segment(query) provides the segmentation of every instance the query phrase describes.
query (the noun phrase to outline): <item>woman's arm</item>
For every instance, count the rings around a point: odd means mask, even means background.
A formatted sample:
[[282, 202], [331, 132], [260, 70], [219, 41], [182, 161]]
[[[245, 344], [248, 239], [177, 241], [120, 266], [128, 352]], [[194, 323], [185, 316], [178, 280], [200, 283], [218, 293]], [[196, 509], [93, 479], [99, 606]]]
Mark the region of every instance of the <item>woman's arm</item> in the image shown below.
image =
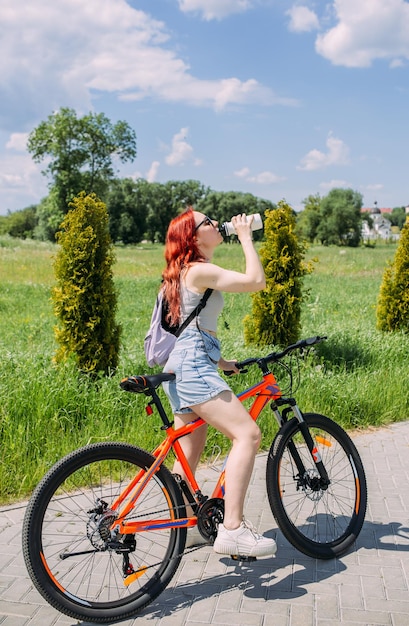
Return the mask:
[[266, 284], [264, 271], [252, 239], [250, 223], [248, 223], [245, 215], [232, 218], [245, 258], [245, 272], [243, 273], [224, 269], [212, 263], [199, 263], [192, 266], [187, 275], [187, 286], [196, 288], [201, 291], [207, 288], [212, 288], [219, 291], [230, 292], [255, 292], [265, 288]]

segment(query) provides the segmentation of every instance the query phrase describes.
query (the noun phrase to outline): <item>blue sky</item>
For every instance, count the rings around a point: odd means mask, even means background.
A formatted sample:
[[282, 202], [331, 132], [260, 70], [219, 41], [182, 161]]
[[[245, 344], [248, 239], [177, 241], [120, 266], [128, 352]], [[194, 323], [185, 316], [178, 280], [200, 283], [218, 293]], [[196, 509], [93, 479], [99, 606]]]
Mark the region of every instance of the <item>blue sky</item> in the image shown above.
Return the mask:
[[363, 194], [364, 206], [395, 207], [409, 204], [409, 3], [404, 0], [35, 0], [1, 0], [0, 13], [0, 215], [36, 203], [47, 194], [47, 180], [25, 149], [28, 133], [60, 107], [73, 107], [80, 116], [91, 111], [105, 113], [111, 121], [125, 120], [136, 131], [138, 155], [133, 164], [117, 165], [118, 176], [142, 177], [155, 182], [195, 179], [217, 191], [244, 191], [277, 203], [283, 197], [298, 211], [309, 194], [326, 195], [332, 187], [349, 187]]

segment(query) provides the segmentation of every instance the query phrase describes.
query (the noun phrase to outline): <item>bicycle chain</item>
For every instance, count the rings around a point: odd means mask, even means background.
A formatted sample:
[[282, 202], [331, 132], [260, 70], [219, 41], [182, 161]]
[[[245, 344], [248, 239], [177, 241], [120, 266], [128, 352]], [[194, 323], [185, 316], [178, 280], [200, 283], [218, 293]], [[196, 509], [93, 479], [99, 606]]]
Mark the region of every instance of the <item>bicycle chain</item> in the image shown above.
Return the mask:
[[[163, 512], [164, 513], [174, 512], [178, 513], [180, 509], [185, 507], [182, 505], [170, 509], [168, 508], [157, 511], [156, 510], [152, 513], [153, 512], [147, 512], [142, 514], [130, 516], [127, 516], [126, 520], [132, 520], [148, 516], [150, 516], [154, 513], [155, 515]], [[122, 518], [118, 517], [116, 521], [120, 520]]]
[[209, 544], [203, 544], [198, 546], [190, 548], [191, 549], [185, 550], [184, 550], [176, 555], [152, 564], [150, 565], [143, 566], [143, 570], [146, 570], [157, 567], [161, 565], [166, 562], [168, 563], [173, 560], [177, 559], [183, 556], [184, 555], [189, 554], [202, 548]]
[[[148, 566], [144, 566], [145, 570], [153, 568], [159, 566], [165, 562], [169, 562], [173, 560], [177, 559], [184, 555], [189, 554], [198, 550], [208, 545], [212, 545], [209, 542], [208, 544], [204, 544], [191, 548], [187, 550], [184, 550], [176, 555], [152, 564]], [[155, 514], [164, 512], [165, 513], [170, 511], [174, 512], [178, 512], [182, 505], [181, 506], [175, 507], [171, 509], [165, 509], [157, 511], [155, 511]], [[152, 514], [148, 512], [130, 517], [126, 518], [131, 520], [144, 517]]]

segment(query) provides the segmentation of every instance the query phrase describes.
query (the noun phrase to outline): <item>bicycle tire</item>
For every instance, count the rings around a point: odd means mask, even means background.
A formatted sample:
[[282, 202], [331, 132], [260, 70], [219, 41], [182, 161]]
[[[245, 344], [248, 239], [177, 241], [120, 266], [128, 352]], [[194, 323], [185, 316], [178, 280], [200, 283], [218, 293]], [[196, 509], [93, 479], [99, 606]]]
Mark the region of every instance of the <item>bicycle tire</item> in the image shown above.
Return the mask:
[[[129, 552], [128, 557], [137, 574], [136, 580], [127, 586], [124, 582], [123, 555], [106, 546], [113, 518], [109, 513], [109, 504], [141, 469], [149, 468], [156, 459], [146, 451], [125, 443], [105, 442], [89, 445], [69, 454], [52, 467], [34, 491], [25, 514], [22, 531], [23, 554], [29, 574], [36, 588], [49, 604], [66, 615], [83, 621], [107, 623], [133, 616], [157, 597], [167, 586], [178, 568], [186, 542], [186, 529], [182, 528], [139, 532], [133, 536], [136, 540], [135, 550]], [[169, 471], [163, 466], [152, 476], [128, 518], [159, 519], [185, 517], [186, 513], [181, 493]], [[102, 503], [108, 505], [100, 516], [95, 509]]]
[[[328, 559], [341, 556], [353, 545], [361, 530], [365, 518], [367, 502], [367, 487], [364, 469], [359, 454], [349, 435], [337, 424], [325, 416], [313, 413], [305, 413], [303, 417], [315, 441], [331, 483], [326, 490], [318, 487], [314, 481], [319, 475], [300, 430], [299, 422], [295, 418], [286, 423], [278, 432], [269, 451], [266, 470], [267, 493], [272, 512], [279, 527], [288, 541], [301, 552], [313, 558]], [[306, 469], [305, 475], [301, 478], [288, 448], [290, 441], [294, 443]]]

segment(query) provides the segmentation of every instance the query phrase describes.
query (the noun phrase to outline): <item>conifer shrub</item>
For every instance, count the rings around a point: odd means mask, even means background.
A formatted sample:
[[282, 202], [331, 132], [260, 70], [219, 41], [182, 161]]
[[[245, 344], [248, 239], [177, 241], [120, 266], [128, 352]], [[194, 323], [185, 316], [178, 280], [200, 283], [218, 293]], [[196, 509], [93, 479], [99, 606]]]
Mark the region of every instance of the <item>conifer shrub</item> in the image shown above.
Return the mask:
[[407, 220], [401, 231], [400, 237], [393, 262], [390, 263], [385, 270], [379, 293], [376, 313], [377, 323], [377, 329], [384, 331], [409, 331], [409, 221]]
[[83, 191], [70, 204], [71, 208], [66, 215], [56, 236], [60, 247], [54, 262], [54, 269], [57, 283], [52, 292], [54, 311], [59, 323], [55, 329], [55, 334], [59, 347], [54, 359], [58, 363], [72, 357], [80, 371], [91, 374], [102, 372], [107, 375], [114, 370], [118, 363], [121, 328], [115, 321], [117, 306], [117, 296], [113, 281], [112, 267], [114, 260], [113, 245], [109, 234], [107, 208], [94, 194], [86, 195]]
[[301, 305], [305, 295], [302, 290], [302, 278], [311, 271], [311, 266], [304, 262], [305, 244], [299, 241], [296, 234], [296, 221], [295, 216], [290, 206], [283, 200], [278, 203], [277, 209], [265, 211], [264, 234], [264, 242], [260, 250], [260, 258], [264, 268], [266, 277], [266, 288], [252, 295], [252, 313], [244, 318], [244, 337], [247, 344], [267, 345], [271, 344], [283, 347], [299, 339], [301, 328]]

